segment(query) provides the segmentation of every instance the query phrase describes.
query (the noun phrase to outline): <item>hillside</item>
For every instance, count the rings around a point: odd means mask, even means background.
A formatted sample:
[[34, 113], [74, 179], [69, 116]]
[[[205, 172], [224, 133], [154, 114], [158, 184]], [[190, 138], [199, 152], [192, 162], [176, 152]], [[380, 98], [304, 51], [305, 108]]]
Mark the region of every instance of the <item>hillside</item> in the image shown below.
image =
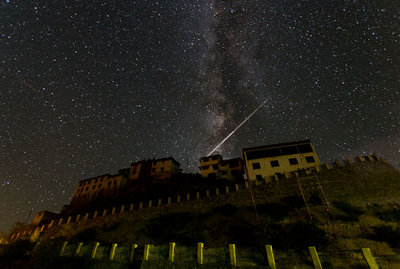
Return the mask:
[[[350, 268], [359, 268], [363, 263], [357, 251], [368, 246], [375, 257], [379, 257], [380, 266], [387, 268], [400, 268], [400, 207], [400, 173], [387, 163], [378, 161], [360, 163], [348, 164], [332, 169], [325, 169], [317, 174], [318, 181], [313, 177], [283, 179], [276, 182], [260, 183], [250, 188], [243, 186], [238, 190], [231, 186], [227, 194], [222, 187], [218, 196], [214, 190], [210, 190], [210, 196], [200, 195], [199, 199], [194, 199], [196, 194], [192, 191], [190, 200], [186, 202], [182, 192], [182, 201], [150, 207], [144, 204], [142, 209], [135, 208], [132, 213], [127, 211], [122, 214], [114, 214], [78, 222], [53, 226], [42, 233], [39, 240], [43, 245], [56, 244], [59, 250], [62, 241], [68, 240], [71, 246], [76, 246], [80, 242], [91, 244], [98, 241], [103, 246], [116, 243], [123, 248], [135, 243], [142, 247], [146, 244], [154, 245], [153, 258], [158, 261], [168, 257], [168, 252], [156, 252], [157, 247], [167, 246], [169, 242], [176, 242], [183, 256], [190, 255], [198, 242], [203, 242], [206, 248], [215, 251], [207, 258], [214, 263], [228, 263], [229, 259], [223, 255], [228, 243], [235, 243], [240, 251], [243, 261], [252, 261], [253, 265], [265, 264], [264, 244], [271, 244], [276, 252], [277, 262], [289, 268], [295, 264], [307, 266], [311, 261], [306, 254], [308, 246], [314, 246], [323, 253], [322, 263], [328, 268], [353, 264]], [[27, 256], [27, 263], [38, 260], [42, 252], [38, 250], [36, 255]], [[309, 207], [309, 214], [301, 194], [302, 189]], [[115, 265], [121, 267], [128, 266], [123, 261]], [[286, 257], [291, 257], [292, 263], [283, 262]], [[161, 264], [154, 263], [149, 268], [156, 268]], [[215, 254], [222, 257], [220, 261], [215, 260]], [[4, 255], [7, 251], [3, 247], [3, 259], [7, 260]], [[54, 258], [54, 263], [60, 262], [59, 258]], [[324, 195], [329, 204], [325, 204]], [[13, 261], [7, 261], [13, 266]]]

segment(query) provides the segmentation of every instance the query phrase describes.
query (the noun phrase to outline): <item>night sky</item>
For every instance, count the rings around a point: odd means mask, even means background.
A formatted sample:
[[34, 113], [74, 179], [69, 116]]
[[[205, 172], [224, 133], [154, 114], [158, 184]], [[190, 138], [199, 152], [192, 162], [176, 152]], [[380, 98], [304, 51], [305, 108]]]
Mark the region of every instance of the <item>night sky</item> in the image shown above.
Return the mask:
[[224, 158], [242, 157], [242, 148], [298, 140], [311, 139], [322, 161], [326, 162], [375, 152], [400, 169], [400, 2], [387, 0], [363, 1], [234, 1], [189, 0], [181, 1], [135, 1], [113, 0], [72, 1], [66, 0], [51, 1], [1, 0], [0, 13], [0, 231], [6, 231], [18, 220], [25, 221], [32, 209], [31, 221], [35, 213], [42, 210], [60, 211], [63, 204], [68, 204], [77, 182], [96, 175], [117, 173], [118, 169], [128, 167], [131, 162], [147, 158], [173, 157], [180, 162], [184, 172], [198, 172], [199, 158], [206, 155], [265, 99], [267, 103], [218, 150]]

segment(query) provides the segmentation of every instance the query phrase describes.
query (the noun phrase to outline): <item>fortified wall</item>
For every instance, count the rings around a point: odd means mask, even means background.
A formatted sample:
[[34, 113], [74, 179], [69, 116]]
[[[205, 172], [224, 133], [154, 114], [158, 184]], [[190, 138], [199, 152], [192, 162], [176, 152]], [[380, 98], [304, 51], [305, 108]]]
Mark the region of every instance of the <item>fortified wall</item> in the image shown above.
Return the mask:
[[11, 234], [11, 240], [23, 237], [39, 236], [42, 232], [45, 237], [52, 237], [61, 229], [68, 227], [70, 231], [78, 231], [107, 222], [123, 221], [123, 218], [128, 216], [132, 219], [149, 219], [169, 214], [189, 212], [196, 214], [205, 213], [215, 207], [231, 204], [238, 207], [253, 206], [253, 198], [256, 204], [279, 202], [282, 198], [290, 196], [303, 196], [307, 200], [313, 195], [323, 195], [328, 203], [335, 200], [343, 200], [362, 206], [368, 203], [383, 203], [398, 202], [400, 198], [400, 173], [384, 160], [375, 155], [371, 155], [343, 161], [336, 161], [332, 164], [323, 164], [317, 173], [301, 177], [297, 176], [279, 179], [275, 177], [249, 183], [237, 184], [223, 188], [217, 188], [199, 192], [193, 192], [178, 196], [157, 199], [128, 204], [116, 207], [102, 208], [81, 214], [55, 218], [45, 224], [31, 228], [16, 234]]

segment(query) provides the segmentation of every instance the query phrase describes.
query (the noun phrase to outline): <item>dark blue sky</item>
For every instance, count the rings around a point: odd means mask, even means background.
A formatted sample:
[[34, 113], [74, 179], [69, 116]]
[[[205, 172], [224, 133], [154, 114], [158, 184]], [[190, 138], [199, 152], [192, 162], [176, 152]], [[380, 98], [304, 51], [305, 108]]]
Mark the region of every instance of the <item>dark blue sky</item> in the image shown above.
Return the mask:
[[396, 1], [194, 1], [25, 1], [1, 0], [0, 9], [0, 230], [7, 230], [16, 220], [25, 220], [30, 211], [50, 210], [58, 212], [69, 200], [78, 181], [95, 175], [113, 173], [139, 159], [174, 156], [186, 171], [197, 172], [198, 159], [213, 149], [224, 137], [262, 102], [267, 99], [266, 105], [219, 149], [225, 158], [242, 156], [242, 148], [311, 138], [321, 159], [326, 162], [375, 152], [389, 160], [396, 168], [400, 166], [400, 6]]

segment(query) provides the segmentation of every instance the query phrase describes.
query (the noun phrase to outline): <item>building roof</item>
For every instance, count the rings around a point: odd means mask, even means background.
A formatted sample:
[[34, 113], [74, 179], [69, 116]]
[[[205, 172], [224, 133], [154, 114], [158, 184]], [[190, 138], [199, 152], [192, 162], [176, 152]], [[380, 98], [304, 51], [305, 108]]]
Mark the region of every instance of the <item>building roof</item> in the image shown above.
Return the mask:
[[216, 155], [212, 155], [203, 157], [200, 158], [200, 162], [202, 160], [207, 160], [205, 159], [209, 160], [207, 159], [217, 156], [215, 157], [220, 157], [222, 160], [222, 156], [219, 154], [214, 154]]
[[107, 176], [109, 177], [112, 175], [108, 174], [105, 174], [101, 175], [89, 178], [79, 181], [80, 182], [88, 181], [94, 179], [96, 179]]
[[260, 149], [273, 148], [285, 146], [294, 145], [302, 144], [311, 143], [311, 140], [302, 140], [300, 141], [289, 142], [283, 143], [275, 144], [260, 146], [252, 147], [248, 148], [244, 148], [243, 151], [256, 150]]

